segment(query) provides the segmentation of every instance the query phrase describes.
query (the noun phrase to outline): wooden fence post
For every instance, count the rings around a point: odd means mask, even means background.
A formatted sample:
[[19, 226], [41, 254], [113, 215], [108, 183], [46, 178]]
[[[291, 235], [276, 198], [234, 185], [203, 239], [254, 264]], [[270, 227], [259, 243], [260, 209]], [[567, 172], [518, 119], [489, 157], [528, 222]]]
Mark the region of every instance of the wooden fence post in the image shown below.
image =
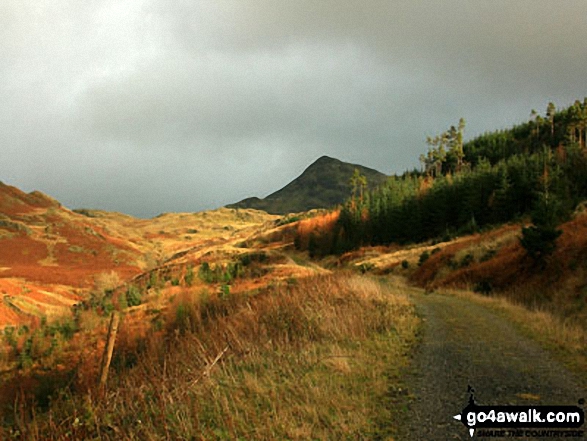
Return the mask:
[[114, 311], [111, 316], [107, 338], [106, 346], [105, 346], [100, 369], [99, 387], [100, 391], [103, 391], [106, 385], [109, 369], [111, 361], [116, 338], [116, 336], [120, 319], [120, 314]]

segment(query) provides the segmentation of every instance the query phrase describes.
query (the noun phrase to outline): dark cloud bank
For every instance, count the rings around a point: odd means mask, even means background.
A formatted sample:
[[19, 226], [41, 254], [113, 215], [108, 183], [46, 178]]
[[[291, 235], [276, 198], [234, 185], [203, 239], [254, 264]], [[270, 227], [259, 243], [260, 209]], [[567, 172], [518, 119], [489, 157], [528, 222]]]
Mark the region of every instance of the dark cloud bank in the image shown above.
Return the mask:
[[550, 100], [563, 107], [586, 95], [587, 2], [583, 0], [557, 2], [534, 0], [363, 1], [359, 2], [250, 0], [182, 2], [134, 1], [120, 2], [100, 0], [87, 5], [71, 0], [44, 2], [6, 0], [0, 6], [0, 180], [29, 191], [35, 188], [50, 194], [71, 207], [95, 207], [149, 217], [165, 211], [192, 211], [213, 208], [251, 196], [265, 196], [299, 175], [305, 167], [323, 154], [359, 163], [389, 174], [417, 166], [417, 157], [425, 148], [424, 138], [442, 131], [465, 116], [468, 137], [526, 120], [532, 108], [543, 111]]

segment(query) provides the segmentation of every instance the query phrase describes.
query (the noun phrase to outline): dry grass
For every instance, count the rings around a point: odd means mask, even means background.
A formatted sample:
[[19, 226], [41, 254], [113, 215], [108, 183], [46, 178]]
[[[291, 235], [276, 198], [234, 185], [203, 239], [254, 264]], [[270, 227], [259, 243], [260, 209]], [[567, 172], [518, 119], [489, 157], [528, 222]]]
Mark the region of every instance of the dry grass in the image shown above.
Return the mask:
[[[100, 284], [112, 285], [113, 281], [105, 280], [103, 276], [115, 272], [120, 278], [119, 282], [128, 281], [143, 270], [158, 267], [178, 253], [195, 248], [201, 249], [225, 247], [229, 249], [234, 248], [234, 244], [261, 230], [273, 227], [278, 217], [254, 210], [233, 210], [224, 208], [206, 212], [165, 214], [149, 220], [138, 219], [117, 213], [84, 210], [85, 215], [68, 210], [43, 195], [27, 195], [12, 187], [0, 186], [0, 203], [3, 220], [0, 230], [3, 245], [0, 249], [1, 279], [9, 278], [44, 284], [69, 286], [71, 294], [80, 288], [87, 289], [94, 285], [95, 279]], [[0, 326], [15, 325], [28, 321], [30, 314], [41, 315], [46, 311], [30, 309], [24, 304], [25, 310], [21, 311], [16, 307], [11, 312], [0, 306]], [[19, 298], [16, 303], [22, 303], [29, 300]]]
[[525, 333], [549, 348], [571, 369], [579, 374], [581, 379], [587, 371], [587, 330], [582, 326], [571, 320], [563, 318], [537, 306], [538, 309], [531, 310], [525, 305], [517, 301], [515, 295], [508, 298], [502, 296], [498, 297], [489, 297], [462, 290], [449, 290], [443, 289], [438, 292], [462, 297], [470, 301], [485, 305], [508, 317]]
[[553, 255], [548, 258], [545, 265], [539, 265], [530, 258], [519, 243], [520, 225], [506, 225], [485, 233], [471, 236], [457, 243], [452, 243], [431, 256], [425, 263], [410, 275], [410, 280], [417, 285], [430, 289], [443, 288], [470, 289], [481, 293], [504, 296], [533, 310], [538, 309], [548, 311], [566, 323], [572, 323], [582, 327], [587, 331], [587, 227], [587, 215], [579, 213], [572, 220], [560, 226], [563, 233], [557, 241], [557, 247]]
[[406, 296], [393, 287], [383, 287], [377, 282], [346, 273], [305, 279], [292, 284], [269, 288], [254, 296], [240, 295], [222, 299], [213, 294], [186, 291], [175, 298], [162, 326], [153, 327], [148, 338], [133, 348], [118, 345], [110, 388], [101, 400], [93, 394], [66, 394], [52, 401], [47, 412], [34, 414], [24, 403], [10, 427], [0, 428], [0, 437], [8, 437], [17, 430], [26, 439], [123, 439], [131, 440], [186, 439], [368, 439], [389, 434], [392, 406], [384, 405], [386, 391], [394, 385], [397, 372], [406, 362], [407, 349], [414, 339], [418, 321]]
[[257, 231], [265, 225], [277, 220], [279, 216], [271, 215], [257, 210], [247, 209], [233, 209], [222, 208], [215, 210], [193, 213], [166, 213], [151, 219], [138, 219], [117, 213], [98, 211], [90, 211], [93, 217], [86, 220], [111, 236], [127, 243], [131, 242], [146, 255], [144, 267], [150, 269], [177, 252], [195, 246], [201, 247], [206, 241], [217, 239], [228, 241], [245, 237]]
[[327, 243], [332, 243], [332, 239], [331, 236], [335, 225], [338, 220], [340, 214], [339, 210], [323, 214], [322, 214], [312, 218], [302, 220], [298, 222], [296, 232], [297, 248], [303, 250], [310, 248], [311, 237], [319, 241], [323, 241]]
[[402, 247], [397, 246], [383, 247], [365, 247], [358, 251], [354, 251], [344, 254], [339, 260], [340, 263], [345, 263], [350, 264], [357, 269], [361, 267], [372, 267], [374, 272], [382, 274], [388, 273], [392, 269], [400, 265], [405, 259], [410, 267], [416, 268], [421, 254], [425, 252], [431, 253], [436, 250], [440, 250], [446, 247], [453, 246], [463, 240], [459, 238], [451, 242], [441, 243], [432, 245], [428, 243]]

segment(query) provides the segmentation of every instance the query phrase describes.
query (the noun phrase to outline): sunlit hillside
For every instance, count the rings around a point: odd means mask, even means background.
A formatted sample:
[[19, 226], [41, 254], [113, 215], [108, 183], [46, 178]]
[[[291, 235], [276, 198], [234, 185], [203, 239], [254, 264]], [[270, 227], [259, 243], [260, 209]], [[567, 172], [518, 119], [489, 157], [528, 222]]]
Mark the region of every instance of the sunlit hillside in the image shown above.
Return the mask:
[[39, 192], [25, 193], [11, 186], [0, 184], [0, 294], [2, 298], [0, 305], [0, 327], [22, 323], [34, 322], [45, 316], [50, 318], [71, 315], [71, 306], [87, 298], [89, 292], [109, 274], [112, 283], [121, 285], [146, 270], [156, 268], [179, 252], [192, 248], [245, 239], [260, 227], [277, 218], [258, 211], [221, 209], [203, 213], [164, 214], [148, 221], [121, 214], [90, 210], [71, 211], [53, 199]]
[[[389, 416], [386, 410], [376, 408], [382, 390], [387, 386], [384, 373], [390, 368], [389, 360], [380, 357], [380, 351], [389, 354], [398, 370], [405, 361], [407, 347], [414, 338], [418, 322], [404, 292], [375, 281], [365, 280], [352, 273], [336, 275], [293, 247], [298, 224], [297, 217], [281, 218], [250, 209], [223, 209], [199, 213], [163, 214], [149, 221], [97, 210], [68, 210], [53, 201], [47, 207], [30, 202], [25, 194], [7, 186], [10, 194], [25, 202], [12, 211], [6, 210], [3, 239], [24, 253], [17, 267], [9, 257], [4, 257], [5, 270], [0, 278], [6, 310], [2, 335], [0, 400], [1, 436], [12, 436], [17, 432], [38, 440], [36, 433], [52, 433], [57, 438], [72, 434], [82, 438], [98, 431], [104, 439], [142, 439], [147, 433], [170, 437], [213, 436], [221, 427], [232, 424], [222, 436], [245, 434], [254, 426], [258, 436], [300, 438], [364, 432], [387, 433], [390, 427], [373, 425], [373, 421], [385, 421]], [[120, 316], [110, 374], [119, 398], [98, 387], [111, 319]], [[155, 405], [185, 414], [189, 420], [160, 422], [153, 414], [153, 403], [138, 398], [144, 381], [155, 379], [160, 387], [152, 390], [164, 400]], [[105, 393], [104, 400], [91, 405], [96, 422], [72, 417], [86, 396]], [[226, 390], [213, 392], [206, 383], [208, 375], [226, 375]], [[277, 396], [264, 404], [249, 402], [250, 393], [272, 389]], [[28, 409], [39, 408], [39, 418], [22, 415], [17, 418], [9, 411], [17, 401]], [[243, 415], [235, 420], [215, 404], [236, 402]], [[273, 424], [262, 424], [263, 415], [257, 413], [259, 404], [277, 415]], [[183, 393], [192, 390], [201, 406], [210, 406], [205, 412], [193, 408]], [[301, 376], [308, 391], [304, 399], [291, 395]], [[325, 426], [307, 423], [335, 413], [340, 416]], [[61, 247], [49, 259], [48, 235]], [[328, 379], [332, 382], [312, 391], [309, 383]], [[214, 372], [216, 363], [228, 361], [231, 369]], [[142, 421], [142, 428], [125, 422], [131, 414]], [[315, 212], [304, 214], [304, 225], [312, 225]], [[51, 424], [52, 418], [70, 422], [57, 428]], [[106, 403], [129, 411], [112, 413]], [[25, 251], [33, 244], [39, 250], [36, 255]], [[44, 267], [56, 270], [44, 279]], [[126, 267], [118, 262], [124, 249]], [[355, 418], [344, 409], [357, 409]], [[396, 338], [383, 339], [391, 331]], [[289, 380], [278, 387], [285, 375]], [[260, 372], [251, 376], [250, 369]]]

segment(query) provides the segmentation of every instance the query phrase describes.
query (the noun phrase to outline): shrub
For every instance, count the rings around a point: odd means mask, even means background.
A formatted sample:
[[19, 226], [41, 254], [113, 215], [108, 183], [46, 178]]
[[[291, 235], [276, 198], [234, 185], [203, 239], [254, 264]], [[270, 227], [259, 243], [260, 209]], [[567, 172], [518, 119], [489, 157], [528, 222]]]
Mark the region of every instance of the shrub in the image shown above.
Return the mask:
[[147, 289], [150, 289], [159, 287], [159, 282], [158, 275], [156, 271], [151, 271], [150, 275], [149, 276], [149, 280], [147, 285]]
[[103, 301], [101, 305], [101, 308], [104, 315], [109, 315], [111, 312], [115, 310], [114, 306], [111, 300], [107, 299], [103, 299]]
[[526, 249], [528, 255], [536, 262], [544, 262], [545, 258], [553, 253], [556, 247], [556, 241], [563, 231], [553, 226], [543, 225], [531, 225], [533, 226], [523, 228], [520, 240], [521, 245]]
[[484, 279], [476, 284], [473, 291], [484, 295], [488, 295], [492, 292], [493, 288], [491, 282], [487, 281], [489, 280]]
[[118, 297], [118, 310], [120, 310], [122, 311], [128, 308], [129, 305], [128, 304], [126, 293], [120, 293], [120, 294]]
[[141, 305], [142, 301], [142, 295], [138, 287], [134, 286], [135, 285], [130, 285], [127, 290], [126, 295], [126, 299], [129, 307]]
[[480, 259], [479, 261], [481, 262], [485, 262], [491, 260], [497, 253], [498, 252], [494, 249], [491, 249], [486, 252], [483, 255]]
[[409, 263], [408, 261], [404, 259], [401, 263], [402, 268], [404, 269], [408, 269], [409, 267]]
[[473, 234], [479, 231], [479, 228], [474, 216], [472, 216], [472, 217], [469, 222], [468, 222], [457, 230], [457, 235], [466, 235]]
[[226, 284], [225, 284], [220, 287], [220, 292], [219, 294], [221, 299], [224, 300], [228, 300], [230, 296], [230, 286]]
[[440, 241], [441, 242], [448, 242], [452, 241], [455, 237], [455, 235], [451, 232], [447, 230], [442, 237]]
[[207, 283], [212, 283], [214, 280], [214, 274], [208, 262], [203, 262], [200, 267], [198, 273], [199, 278], [203, 281]]
[[418, 265], [420, 266], [424, 264], [429, 258], [430, 257], [430, 253], [428, 251], [424, 251], [420, 256], [419, 258]]
[[276, 226], [281, 226], [296, 222], [301, 220], [302, 219], [301, 216], [287, 216], [276, 221]]
[[73, 336], [77, 330], [75, 323], [71, 319], [66, 319], [61, 322], [57, 322], [47, 327], [44, 334], [51, 336], [58, 334], [62, 335], [65, 339], [69, 340], [73, 338]]
[[184, 279], [186, 286], [192, 286], [194, 278], [194, 273], [192, 265], [188, 266]]
[[472, 263], [474, 262], [474, 258], [473, 254], [469, 253], [467, 253], [463, 258], [460, 263], [460, 267], [463, 268], [468, 266]]
[[[198, 275], [200, 279], [207, 283], [219, 283], [230, 284], [232, 280], [242, 276], [244, 272], [243, 266], [250, 265], [251, 261], [249, 256], [245, 261], [246, 265], [239, 262], [229, 262], [224, 269], [219, 263], [212, 268], [207, 262], [202, 263], [199, 270]], [[260, 255], [264, 257], [264, 254]]]
[[4, 337], [4, 341], [10, 346], [15, 348], [17, 343], [17, 340], [15, 334], [15, 328], [12, 326], [8, 326], [4, 329], [3, 333]]
[[235, 279], [241, 277], [243, 273], [243, 269], [240, 263], [236, 262], [232, 263], [232, 262], [227, 265], [226, 273], [227, 272], [228, 273], [231, 279]]
[[191, 330], [191, 326], [192, 322], [191, 317], [191, 312], [187, 304], [181, 303], [176, 307], [175, 314], [175, 323], [177, 328], [181, 334], [185, 334], [189, 330]]
[[19, 354], [18, 361], [17, 365], [19, 369], [26, 369], [32, 367], [33, 363], [32, 352], [32, 336], [31, 338], [26, 339], [22, 349]]
[[364, 274], [375, 269], [375, 265], [373, 263], [367, 262], [369, 263], [362, 263], [358, 268], [361, 273]]
[[262, 263], [266, 263], [268, 260], [268, 255], [264, 252], [252, 252], [254, 253], [250, 253], [242, 254], [239, 258], [239, 262], [240, 262], [242, 266], [248, 266], [252, 263], [255, 262]]

